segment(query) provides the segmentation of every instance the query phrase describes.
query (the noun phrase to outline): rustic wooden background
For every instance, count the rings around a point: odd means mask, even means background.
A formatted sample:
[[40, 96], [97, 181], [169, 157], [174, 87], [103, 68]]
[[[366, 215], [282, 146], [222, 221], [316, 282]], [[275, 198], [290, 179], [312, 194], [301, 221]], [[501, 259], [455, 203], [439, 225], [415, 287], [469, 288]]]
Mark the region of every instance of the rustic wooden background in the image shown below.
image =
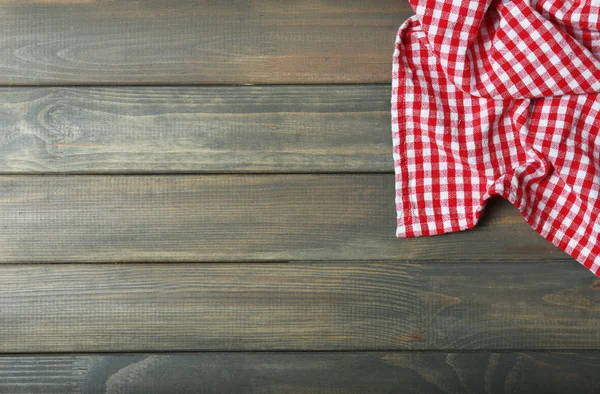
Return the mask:
[[0, 393], [169, 393], [188, 392], [223, 393], [558, 392], [595, 392], [600, 364], [600, 284], [592, 274], [533, 232], [510, 204], [492, 200], [479, 227], [464, 233], [410, 240], [396, 240], [390, 121], [391, 56], [397, 27], [412, 13], [405, 0], [142, 0], [0, 0], [0, 264]]

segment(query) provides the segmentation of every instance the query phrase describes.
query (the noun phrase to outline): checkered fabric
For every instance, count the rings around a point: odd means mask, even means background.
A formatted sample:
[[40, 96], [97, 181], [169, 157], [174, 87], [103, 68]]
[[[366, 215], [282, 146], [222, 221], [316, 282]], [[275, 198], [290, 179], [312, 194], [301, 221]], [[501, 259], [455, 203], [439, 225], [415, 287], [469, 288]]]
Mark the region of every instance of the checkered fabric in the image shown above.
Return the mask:
[[516, 206], [533, 229], [600, 277], [600, 21], [600, 3], [595, 0], [507, 0], [503, 1], [447, 0], [410, 0], [416, 15], [407, 20], [398, 31], [393, 65], [392, 124], [396, 177], [397, 237], [425, 236], [469, 229], [477, 223], [486, 202], [491, 196], [500, 195]]

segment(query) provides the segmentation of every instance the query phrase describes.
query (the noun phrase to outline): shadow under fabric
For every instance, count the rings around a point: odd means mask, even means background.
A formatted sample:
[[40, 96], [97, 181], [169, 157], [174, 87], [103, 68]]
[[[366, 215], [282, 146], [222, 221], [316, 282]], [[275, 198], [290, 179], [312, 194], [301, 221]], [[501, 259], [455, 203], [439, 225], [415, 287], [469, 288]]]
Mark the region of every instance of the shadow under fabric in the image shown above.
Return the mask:
[[469, 1], [461, 0], [409, 0], [416, 14], [401, 26], [397, 37], [393, 66], [392, 125], [396, 179], [397, 237], [426, 236], [464, 230], [475, 226], [490, 196], [500, 195], [515, 205], [533, 229], [600, 277], [600, 3], [594, 1], [556, 0]]

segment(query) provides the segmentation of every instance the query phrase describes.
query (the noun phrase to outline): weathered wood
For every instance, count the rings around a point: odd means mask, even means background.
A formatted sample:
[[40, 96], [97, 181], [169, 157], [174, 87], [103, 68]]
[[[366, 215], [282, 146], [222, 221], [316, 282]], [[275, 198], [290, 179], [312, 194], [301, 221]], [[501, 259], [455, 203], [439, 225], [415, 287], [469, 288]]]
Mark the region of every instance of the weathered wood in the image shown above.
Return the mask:
[[1, 46], [0, 51], [0, 84], [96, 84], [237, 83], [296, 83], [389, 82], [391, 77], [391, 55], [397, 28], [412, 12], [406, 0], [339, 1], [284, 2], [277, 0], [208, 1], [165, 0], [146, 0], [142, 2], [123, 0], [5, 0], [0, 3]]
[[0, 173], [90, 173], [231, 172], [392, 172], [389, 86], [298, 86], [224, 87], [43, 88], [0, 88]]
[[0, 358], [0, 392], [23, 393], [128, 393], [132, 394], [185, 393], [357, 393], [481, 393], [596, 393], [600, 382], [597, 371], [600, 366], [599, 352], [573, 353], [530, 352], [510, 353], [428, 353], [394, 352], [336, 353], [319, 352], [315, 353], [214, 353], [35, 356], [12, 356]]
[[243, 350], [398, 350], [600, 349], [598, 279], [576, 263], [566, 261], [562, 263], [495, 263], [473, 264], [449, 263], [341, 262], [252, 264], [46, 265], [0, 265], [0, 353], [45, 352]]
[[566, 255], [534, 232], [508, 203], [497, 204], [478, 228], [457, 234], [402, 240], [395, 238], [394, 176], [390, 174], [338, 175], [225, 175], [156, 176], [1, 176], [0, 184], [0, 262], [169, 262], [322, 260], [332, 259], [359, 260], [384, 259], [462, 261], [517, 261], [564, 260]]

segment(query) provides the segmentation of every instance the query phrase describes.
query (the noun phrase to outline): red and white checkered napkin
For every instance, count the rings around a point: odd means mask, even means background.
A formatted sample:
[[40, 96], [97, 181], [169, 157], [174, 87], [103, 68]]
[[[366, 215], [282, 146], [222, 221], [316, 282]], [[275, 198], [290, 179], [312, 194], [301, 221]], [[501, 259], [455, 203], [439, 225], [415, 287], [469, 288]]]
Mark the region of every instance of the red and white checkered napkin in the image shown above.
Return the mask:
[[500, 195], [514, 204], [534, 230], [568, 253], [600, 277], [600, 24], [600, 3], [595, 0], [512, 0], [499, 1], [451, 0], [410, 0], [416, 14], [404, 23], [398, 33], [393, 67], [392, 120], [396, 177], [397, 233], [399, 237], [425, 236], [463, 230], [474, 227], [489, 196]]

